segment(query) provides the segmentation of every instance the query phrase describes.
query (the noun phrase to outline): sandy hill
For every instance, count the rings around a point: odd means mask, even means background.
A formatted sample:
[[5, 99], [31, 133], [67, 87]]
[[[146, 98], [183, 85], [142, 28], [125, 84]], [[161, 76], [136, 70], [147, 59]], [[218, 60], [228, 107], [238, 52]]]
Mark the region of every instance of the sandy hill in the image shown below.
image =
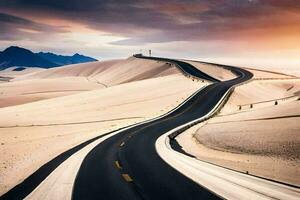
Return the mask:
[[300, 95], [300, 79], [292, 79], [290, 80], [287, 79], [283, 80], [254, 80], [246, 84], [240, 86], [235, 89], [229, 100], [224, 108], [222, 109], [222, 113], [229, 113], [238, 110], [240, 105], [242, 106], [241, 110], [248, 109], [252, 103], [252, 107], [263, 107], [267, 106], [274, 105], [275, 100], [282, 101], [287, 101], [291, 98], [292, 99], [297, 97], [294, 96]]
[[[24, 73], [28, 69], [18, 72], [10, 70], [3, 71], [3, 76], [16, 77], [8, 82], [1, 84], [0, 93], [0, 107], [11, 106], [35, 101], [78, 93], [84, 91], [99, 89], [129, 82], [164, 76], [181, 73], [176, 68], [165, 64], [164, 62], [159, 62], [131, 57], [124, 60], [114, 60], [71, 65], [43, 70], [32, 70], [32, 73]], [[20, 73], [24, 75], [15, 75]], [[7, 81], [5, 78], [3, 81]]]
[[253, 73], [254, 75], [253, 79], [261, 79], [259, 80], [268, 79], [289, 79], [298, 78], [298, 77], [291, 74], [287, 74], [279, 72], [273, 72], [268, 70], [264, 70], [251, 68], [245, 67], [245, 69]]
[[100, 73], [91, 75], [93, 76], [91, 77], [99, 81], [108, 85], [113, 85], [140, 80], [151, 78], [164, 76], [179, 73], [179, 70], [176, 68], [168, 65], [164, 62], [143, 59], [139, 59], [131, 57], [121, 63], [116, 64], [110, 67], [109, 70], [105, 70]]
[[0, 76], [2, 77], [15, 78], [19, 76], [22, 76], [26, 74], [30, 74], [31, 73], [45, 70], [45, 69], [37, 67], [32, 68], [30, 67], [23, 67], [22, 66], [23, 70], [17, 70], [21, 67], [10, 67], [0, 71]]
[[124, 60], [114, 60], [99, 62], [95, 62], [82, 64], [78, 64], [55, 68], [50, 69], [15, 79], [14, 81], [33, 79], [44, 79], [48, 78], [69, 77], [87, 77], [92, 80], [95, 80], [105, 85], [111, 86], [112, 85], [151, 78], [173, 74], [180, 73], [175, 67], [171, 67], [163, 62], [159, 62], [155, 61], [131, 57]]
[[46, 99], [69, 95], [92, 90], [104, 88], [105, 86], [101, 85], [96, 82], [90, 81], [83, 77], [64, 77], [66, 78], [44, 79], [32, 79], [20, 81], [2, 83], [0, 89], [0, 108], [3, 107], [17, 105], [41, 100]]
[[86, 63], [76, 64], [59, 67], [48, 69], [37, 73], [29, 74], [26, 76], [20, 77], [16, 79], [12, 80], [15, 81], [34, 79], [49, 79], [53, 78], [70, 77], [88, 77], [97, 74], [106, 69], [117, 63], [120, 63], [124, 60], [111, 60], [107, 61], [102, 61]]

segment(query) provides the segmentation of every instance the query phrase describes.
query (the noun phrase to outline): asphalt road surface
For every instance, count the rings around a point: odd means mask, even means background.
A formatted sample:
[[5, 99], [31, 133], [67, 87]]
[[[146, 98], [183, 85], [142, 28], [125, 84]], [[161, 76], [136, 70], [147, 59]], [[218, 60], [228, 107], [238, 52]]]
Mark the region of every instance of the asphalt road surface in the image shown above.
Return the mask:
[[229, 69], [239, 77], [232, 80], [221, 82], [201, 72], [191, 65], [182, 61], [160, 58], [140, 57], [146, 59], [151, 59], [170, 62], [178, 65], [184, 72], [196, 77], [212, 81], [214, 83], [201, 90], [194, 96], [183, 104], [180, 108], [159, 119], [131, 128], [111, 137], [98, 145], [86, 156], [81, 166], [76, 178], [73, 190], [72, 199], [104, 199], [108, 200], [135, 199], [152, 199], [156, 200], [163, 199], [219, 199], [219, 197], [212, 192], [202, 187], [186, 177], [167, 164], [157, 153], [155, 147], [155, 143], [158, 137], [174, 128], [206, 115], [232, 86], [248, 80], [253, 76], [250, 72], [242, 69], [228, 66], [221, 66]]

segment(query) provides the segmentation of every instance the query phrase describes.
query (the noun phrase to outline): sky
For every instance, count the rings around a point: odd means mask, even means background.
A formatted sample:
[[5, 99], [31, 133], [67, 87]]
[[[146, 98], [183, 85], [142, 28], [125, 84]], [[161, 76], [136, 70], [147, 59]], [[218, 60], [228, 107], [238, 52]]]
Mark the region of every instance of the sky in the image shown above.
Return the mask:
[[141, 0], [37, 0], [0, 0], [0, 51], [11, 45], [19, 46], [30, 49], [35, 52], [46, 51], [62, 54], [73, 54], [77, 52], [97, 58], [101, 60], [126, 57], [139, 52], [146, 53], [150, 48], [154, 56], [193, 59], [252, 67], [257, 66], [287, 70], [300, 71], [300, 0], [152, 0], [145, 1]]

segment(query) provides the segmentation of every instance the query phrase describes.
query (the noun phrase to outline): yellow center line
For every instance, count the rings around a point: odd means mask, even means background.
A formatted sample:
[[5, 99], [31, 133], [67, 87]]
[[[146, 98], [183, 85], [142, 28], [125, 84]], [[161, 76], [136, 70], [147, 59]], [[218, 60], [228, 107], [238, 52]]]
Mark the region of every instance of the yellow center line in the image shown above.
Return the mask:
[[122, 169], [122, 167], [119, 162], [120, 161], [115, 161], [115, 164], [118, 169]]
[[122, 174], [122, 177], [126, 180], [124, 181], [131, 182], [134, 180], [128, 175], [130, 174]]

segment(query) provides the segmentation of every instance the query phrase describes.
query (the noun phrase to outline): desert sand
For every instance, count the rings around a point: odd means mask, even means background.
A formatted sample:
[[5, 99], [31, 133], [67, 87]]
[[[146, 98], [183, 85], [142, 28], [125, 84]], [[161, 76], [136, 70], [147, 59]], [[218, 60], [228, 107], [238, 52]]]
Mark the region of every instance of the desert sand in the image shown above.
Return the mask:
[[4, 107], [22, 104], [40, 100], [58, 97], [59, 96], [64, 96], [86, 91], [104, 88], [105, 86], [94, 81], [90, 81], [90, 80], [84, 77], [64, 77], [66, 78], [44, 79], [31, 79], [20, 81], [9, 82], [1, 84], [0, 91], [0, 107]]
[[40, 72], [31, 74], [14, 79], [14, 81], [33, 79], [49, 79], [63, 77], [87, 77], [91, 80], [97, 81], [102, 84], [108, 86], [117, 85], [117, 84], [157, 77], [179, 73], [179, 71], [174, 67], [170, 66], [163, 62], [148, 60], [137, 59], [133, 57], [123, 60], [113, 60], [80, 64], [71, 65], [55, 68], [49, 69], [45, 71]]
[[47, 69], [45, 69], [37, 67], [31, 67], [33, 68], [27, 67], [23, 67], [26, 68], [20, 71], [15, 71], [20, 67], [11, 67], [0, 71], [0, 76], [4, 77], [15, 78], [19, 76], [24, 76], [26, 74], [30, 74], [32, 73], [42, 71]]
[[0, 84], [2, 83], [6, 83], [10, 81], [19, 76], [24, 76], [25, 74], [29, 74], [40, 71], [45, 70], [41, 68], [24, 68], [26, 69], [19, 71], [14, 70], [19, 68], [17, 67], [11, 67], [3, 70], [0, 70]]
[[31, 73], [27, 73], [26, 76], [17, 77], [14, 81], [22, 80], [35, 79], [55, 78], [66, 77], [88, 77], [94, 74], [100, 73], [100, 72], [113, 65], [123, 60], [110, 60], [108, 61], [102, 61], [86, 63], [75, 64], [58, 67], [48, 69]]
[[257, 69], [249, 67], [243, 67], [247, 70], [253, 73], [254, 77], [253, 76], [254, 81], [256, 79], [287, 79], [300, 78], [297, 75], [300, 73], [296, 73], [296, 75], [287, 74], [282, 72], [275, 72], [267, 70]]
[[254, 80], [235, 88], [234, 93], [230, 97], [224, 108], [222, 109], [221, 113], [230, 113], [238, 110], [241, 105], [241, 110], [245, 110], [249, 109], [252, 103], [253, 108], [269, 106], [274, 104], [276, 99], [279, 102], [277, 103], [286, 102], [290, 100], [294, 100], [300, 93], [300, 79], [288, 79], [282, 80]]
[[[46, 75], [48, 70], [24, 77], [20, 77], [11, 84], [16, 84], [28, 83], [28, 88], [33, 83], [45, 81], [45, 85], [50, 84], [49, 80], [52, 79], [55, 88], [55, 83], [61, 79], [60, 84], [67, 88], [66, 80], [81, 81], [85, 80], [87, 84], [92, 84], [87, 81], [85, 76], [94, 77], [94, 79], [103, 81], [108, 87], [93, 88], [93, 91], [80, 91], [79, 93], [55, 98], [53, 96], [49, 99], [13, 106], [0, 108], [0, 129], [1, 141], [0, 150], [2, 154], [0, 166], [0, 195], [20, 182], [43, 164], [63, 152], [89, 139], [94, 137], [130, 124], [133, 124], [165, 113], [179, 104], [198, 89], [206, 83], [194, 82], [184, 76], [175, 68], [167, 68], [164, 63], [150, 62], [147, 60], [128, 58], [120, 67], [115, 63], [100, 73], [88, 73], [77, 77], [69, 72], [63, 72], [68, 74], [68, 78], [65, 76], [58, 77], [59, 72]], [[13, 94], [13, 89], [17, 90], [15, 85], [9, 91]], [[129, 64], [133, 62], [133, 67]], [[72, 83], [67, 87], [72, 87]], [[49, 69], [50, 72], [55, 69]], [[61, 70], [66, 71], [62, 67]], [[138, 67], [138, 70], [133, 70]]]
[[300, 109], [300, 101], [295, 101], [272, 107], [263, 108], [247, 112], [238, 113], [226, 116], [219, 116], [212, 119], [203, 127], [198, 132], [196, 135], [198, 141], [214, 149], [226, 150], [231, 152], [257, 154], [282, 157], [282, 158], [294, 160], [300, 160], [300, 140], [299, 136], [300, 128], [298, 124]]
[[[12, 71], [8, 69], [0, 73], [0, 76], [12, 78], [2, 84], [0, 88], [0, 107], [12, 106], [35, 101], [69, 95], [78, 93], [85, 91], [93, 90], [108, 87], [119, 84], [134, 81], [163, 76], [174, 74], [178, 74], [179, 72], [175, 67], [171, 67], [162, 62], [158, 62], [149, 60], [140, 60], [132, 57], [124, 60], [114, 60], [71, 65], [44, 70], [36, 69], [27, 69], [23, 71], [29, 70], [29, 73]], [[23, 73], [22, 77], [19, 73]]]
[[[300, 83], [299, 79], [281, 80], [274, 78], [279, 76], [275, 73], [273, 78], [269, 73], [268, 76], [273, 80], [254, 80], [237, 87], [219, 114], [205, 122], [195, 126], [180, 135], [177, 139], [186, 151], [202, 160], [217, 164], [228, 168], [263, 177], [299, 186], [300, 184], [298, 177], [299, 173], [300, 153], [300, 127], [299, 123], [300, 111], [300, 103], [299, 99]], [[243, 105], [240, 111], [238, 105]], [[274, 104], [277, 100], [277, 105]], [[252, 103], [252, 108], [249, 107]], [[266, 72], [262, 72], [266, 75]]]

